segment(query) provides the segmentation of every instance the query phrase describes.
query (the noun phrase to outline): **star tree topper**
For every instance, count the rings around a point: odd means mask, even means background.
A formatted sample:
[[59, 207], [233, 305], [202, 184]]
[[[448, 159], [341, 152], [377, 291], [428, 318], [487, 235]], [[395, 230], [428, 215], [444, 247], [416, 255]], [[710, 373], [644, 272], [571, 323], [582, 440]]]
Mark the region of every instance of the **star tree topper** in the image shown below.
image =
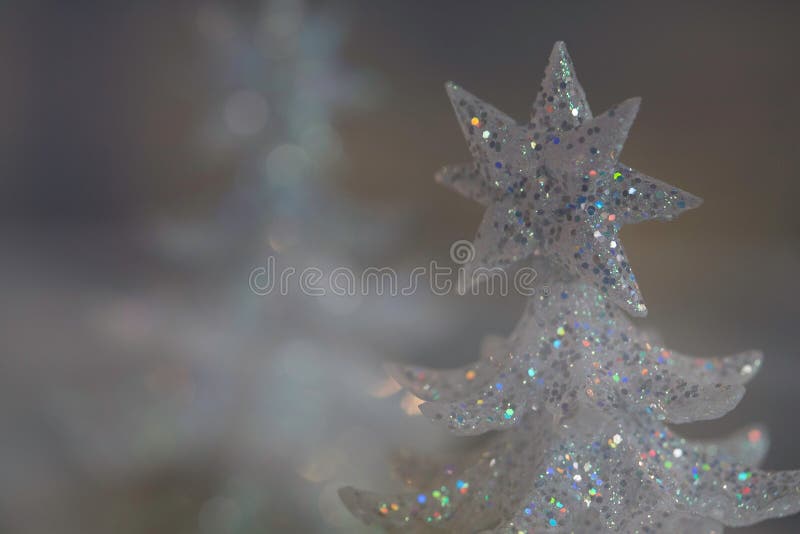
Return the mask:
[[700, 205], [701, 199], [670, 185], [647, 176], [621, 163], [619, 154], [639, 107], [639, 98], [629, 99], [594, 118], [563, 41], [554, 46], [541, 88], [534, 102], [531, 121], [521, 125], [503, 113], [451, 82], [446, 87], [474, 160], [472, 164], [447, 166], [438, 173], [437, 180], [488, 207], [475, 237], [475, 258], [465, 267], [467, 286], [479, 269], [504, 268], [533, 255], [545, 256], [578, 277], [591, 283], [634, 316], [644, 316], [648, 312], [618, 236], [621, 225], [652, 219], [670, 220], [683, 211]]

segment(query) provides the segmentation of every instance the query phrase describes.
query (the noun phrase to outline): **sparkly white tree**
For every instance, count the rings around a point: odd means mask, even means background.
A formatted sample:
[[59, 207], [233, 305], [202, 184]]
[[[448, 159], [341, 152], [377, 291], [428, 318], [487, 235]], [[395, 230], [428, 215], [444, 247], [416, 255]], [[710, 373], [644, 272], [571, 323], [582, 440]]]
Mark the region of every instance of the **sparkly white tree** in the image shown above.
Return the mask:
[[455, 454], [439, 469], [422, 460], [405, 466], [406, 478], [414, 489], [402, 495], [381, 495], [349, 488], [339, 491], [346, 506], [363, 521], [391, 529], [439, 527], [454, 532], [614, 531], [625, 532], [720, 532], [723, 525], [739, 526], [800, 512], [800, 471], [769, 472], [757, 469], [768, 447], [765, 431], [755, 426], [715, 442], [692, 441], [675, 434], [666, 424], [718, 418], [735, 407], [744, 394], [744, 383], [758, 371], [762, 357], [756, 350], [726, 357], [691, 357], [669, 350], [635, 327], [625, 314], [646, 315], [646, 308], [618, 237], [620, 226], [650, 219], [668, 220], [700, 203], [700, 199], [621, 164], [618, 156], [639, 104], [632, 99], [594, 118], [563, 43], [555, 44], [531, 121], [522, 126], [452, 83], [447, 88], [475, 162], [443, 168], [436, 179], [488, 207], [475, 240], [476, 258], [465, 271], [467, 277], [478, 267], [507, 267], [534, 254], [544, 259], [553, 275], [550, 292], [532, 297], [524, 315], [507, 340], [487, 342], [480, 360], [466, 367], [448, 370], [392, 366], [389, 370], [402, 385], [426, 402], [419, 407], [431, 420], [465, 436], [494, 431], [471, 452]]

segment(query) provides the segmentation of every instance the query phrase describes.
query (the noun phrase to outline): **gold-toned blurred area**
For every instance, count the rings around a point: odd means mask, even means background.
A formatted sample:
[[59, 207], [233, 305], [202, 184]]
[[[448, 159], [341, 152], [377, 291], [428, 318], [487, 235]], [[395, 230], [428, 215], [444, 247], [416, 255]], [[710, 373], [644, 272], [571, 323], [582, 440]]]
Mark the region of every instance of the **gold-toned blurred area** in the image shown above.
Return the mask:
[[[800, 5], [789, 1], [623, 2], [337, 1], [267, 0], [202, 2], [5, 2], [0, 5], [0, 244], [0, 371], [0, 533], [156, 533], [373, 532], [348, 514], [335, 492], [342, 484], [386, 490], [394, 484], [389, 463], [395, 454], [436, 452], [459, 444], [417, 415], [418, 400], [387, 379], [382, 364], [390, 359], [450, 367], [476, 358], [484, 335], [509, 333], [524, 305], [522, 297], [436, 296], [428, 292], [399, 297], [317, 298], [299, 294], [258, 296], [248, 287], [248, 274], [274, 254], [283, 266], [387, 266], [406, 272], [433, 259], [447, 264], [450, 243], [473, 237], [483, 209], [432, 181], [438, 167], [470, 158], [442, 84], [451, 79], [520, 120], [526, 119], [553, 42], [566, 41], [591, 105], [598, 112], [631, 96], [642, 96], [642, 107], [623, 151], [626, 164], [703, 197], [704, 204], [673, 222], [628, 226], [621, 233], [651, 313], [639, 323], [682, 352], [705, 356], [761, 347], [766, 363], [739, 407], [723, 419], [683, 429], [690, 436], [709, 437], [757, 420], [768, 425], [772, 443], [767, 469], [799, 469], [800, 434], [792, 411], [800, 401], [800, 356], [794, 323], [800, 310], [800, 183], [797, 172]], [[730, 532], [787, 533], [800, 531], [800, 519], [794, 516]]]

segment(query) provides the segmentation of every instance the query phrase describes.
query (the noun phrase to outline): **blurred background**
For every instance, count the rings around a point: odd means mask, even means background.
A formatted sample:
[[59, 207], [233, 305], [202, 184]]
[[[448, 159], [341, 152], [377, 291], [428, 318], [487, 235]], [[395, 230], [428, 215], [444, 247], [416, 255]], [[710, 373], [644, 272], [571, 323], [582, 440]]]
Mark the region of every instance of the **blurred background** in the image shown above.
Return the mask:
[[[643, 96], [643, 106], [623, 152], [625, 163], [701, 196], [706, 204], [672, 223], [629, 226], [622, 233], [651, 313], [641, 326], [658, 332], [669, 346], [690, 354], [723, 354], [753, 347], [765, 349], [766, 363], [737, 410], [718, 421], [680, 429], [692, 436], [713, 436], [757, 420], [769, 425], [773, 442], [767, 468], [800, 468], [800, 436], [793, 411], [800, 400], [800, 353], [794, 329], [800, 307], [797, 154], [800, 5], [788, 1], [736, 2], [416, 2], [362, 1], [76, 2], [32, 1], [0, 3], [0, 302], [0, 532], [14, 533], [124, 533], [368, 532], [340, 506], [335, 488], [347, 484], [382, 490], [396, 485], [387, 462], [399, 451], [433, 452], [453, 445], [445, 434], [420, 418], [414, 401], [386, 379], [380, 364], [390, 359], [448, 367], [475, 359], [483, 335], [509, 333], [525, 302], [519, 297], [436, 297], [426, 292], [404, 297], [314, 298], [298, 294], [257, 296], [248, 288], [248, 274], [273, 254], [285, 265], [412, 268], [436, 259], [446, 265], [451, 242], [474, 237], [482, 208], [432, 182], [437, 167], [469, 158], [442, 84], [452, 79], [518, 119], [526, 119], [552, 45], [566, 40], [590, 102], [596, 113], [630, 96]], [[788, 518], [733, 532], [798, 532], [800, 519]]]

